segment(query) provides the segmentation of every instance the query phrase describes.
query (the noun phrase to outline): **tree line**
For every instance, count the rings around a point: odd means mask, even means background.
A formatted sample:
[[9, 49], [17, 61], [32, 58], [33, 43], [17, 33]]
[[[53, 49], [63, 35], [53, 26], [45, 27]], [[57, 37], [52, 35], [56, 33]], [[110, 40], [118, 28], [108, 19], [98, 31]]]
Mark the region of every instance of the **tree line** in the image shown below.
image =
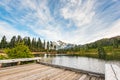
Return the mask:
[[28, 45], [28, 48], [32, 51], [36, 51], [34, 52], [39, 51], [44, 51], [55, 50], [56, 48], [56, 47], [53, 43], [52, 41], [44, 41], [46, 40], [42, 41], [41, 40], [39, 37], [38, 39], [34, 38], [31, 39], [30, 37], [26, 37], [22, 38], [19, 34], [18, 36], [14, 36], [9, 40], [11, 41], [7, 41], [7, 40], [6, 36], [3, 36], [0, 42], [0, 49], [10, 48], [14, 48], [16, 45], [17, 44], [23, 42], [27, 47]]
[[[93, 56], [98, 57], [104, 59], [107, 57], [105, 56], [110, 56], [112, 58], [120, 58], [120, 36], [116, 36], [116, 37], [109, 38], [105, 38], [100, 40], [97, 40], [97, 41], [82, 45], [77, 45], [74, 47], [73, 47], [66, 49], [62, 49], [58, 50], [58, 53], [65, 53], [72, 54], [77, 53], [78, 55], [85, 56]], [[91, 53], [98, 53], [94, 55], [94, 54]], [[112, 53], [110, 54], [106, 55], [108, 54], [106, 53]]]
[[115, 36], [117, 37], [107, 38], [103, 39], [95, 41], [96, 42], [92, 42], [87, 44], [81, 45], [77, 45], [74, 47], [73, 47], [66, 49], [62, 49], [58, 51], [76, 51], [74, 52], [78, 51], [83, 50], [83, 49], [87, 51], [87, 50], [91, 49], [95, 49], [101, 47], [113, 47], [111, 48], [115, 49], [119, 48], [120, 44], [120, 36]]

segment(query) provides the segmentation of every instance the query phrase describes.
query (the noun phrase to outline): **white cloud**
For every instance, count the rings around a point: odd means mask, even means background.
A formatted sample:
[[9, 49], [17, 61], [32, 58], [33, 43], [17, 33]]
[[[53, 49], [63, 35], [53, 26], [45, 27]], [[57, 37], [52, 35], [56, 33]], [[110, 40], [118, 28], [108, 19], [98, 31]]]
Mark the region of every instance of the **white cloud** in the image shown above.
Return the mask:
[[[20, 20], [19, 20], [21, 24], [25, 24], [26, 25], [31, 29], [32, 29], [32, 31], [39, 35], [48, 40], [58, 40], [60, 39], [61, 41], [62, 37], [61, 35], [64, 33], [61, 32], [61, 28], [59, 24], [58, 25], [52, 16], [51, 16], [49, 8], [47, 5], [47, 0], [45, 0], [41, 2], [33, 2], [29, 0], [27, 2], [27, 3], [22, 2], [21, 5], [22, 3], [21, 9], [28, 8], [30, 8], [31, 9], [29, 13], [28, 11], [28, 14], [23, 16]], [[31, 14], [31, 10], [35, 11], [33, 14], [32, 12]], [[27, 6], [28, 5], [30, 6]]]
[[64, 7], [62, 7], [60, 11], [61, 11], [61, 16], [65, 17], [63, 18], [65, 19], [69, 19], [73, 21], [77, 27], [79, 27], [90, 24], [91, 23], [93, 18], [95, 14], [94, 7], [95, 0], [89, 0], [83, 4], [81, 4], [81, 0], [75, 0], [77, 1], [73, 0], [75, 1], [71, 0], [67, 2]]
[[[116, 36], [120, 36], [120, 19], [117, 20], [112, 23], [111, 22], [111, 26], [110, 24], [109, 27], [105, 29], [99, 30], [101, 31], [96, 31], [96, 33], [92, 35], [91, 35], [87, 38], [85, 39], [88, 39], [88, 40], [82, 43], [85, 44], [87, 42], [88, 43], [93, 42], [100, 39], [105, 38], [110, 38]], [[107, 27], [106, 25], [105, 27]], [[82, 38], [84, 39], [86, 38]], [[99, 27], [100, 27], [100, 26], [99, 25]]]
[[53, 41], [57, 40], [61, 40], [63, 37], [63, 32], [62, 34], [61, 29], [62, 28], [51, 25], [47, 25], [49, 26], [43, 29], [34, 29], [37, 34], [41, 35], [48, 40], [55, 40]]
[[[20, 0], [18, 4], [18, 2], [15, 1], [17, 0], [10, 2], [12, 1], [6, 0], [8, 1], [0, 2], [0, 3], [5, 9], [10, 15], [11, 13], [11, 17], [5, 16], [3, 16], [1, 17], [13, 23], [14, 24], [14, 25], [10, 25], [8, 22], [0, 22], [0, 36], [1, 38], [4, 34], [5, 35], [10, 38], [11, 37], [14, 35], [29, 36], [33, 36], [26, 32], [18, 30], [12, 27], [14, 26], [15, 24], [15, 26], [19, 24], [24, 25], [20, 27], [27, 27], [31, 29], [32, 31], [41, 36], [42, 36], [47, 39], [52, 40], [58, 40], [62, 38], [60, 38], [61, 33], [57, 23], [55, 23], [55, 21], [51, 15], [50, 16], [50, 11], [47, 5], [47, 0], [42, 1], [42, 2], [38, 0], [39, 1], [32, 0], [28, 0], [22, 1]], [[24, 14], [20, 14], [23, 12], [28, 12]], [[14, 14], [14, 9], [16, 9], [16, 11]], [[58, 39], [58, 35], [59, 35], [59, 39]], [[15, 16], [18, 15], [20, 16]], [[51, 23], [53, 24], [48, 24]], [[7, 27], [4, 27], [5, 26]]]
[[13, 27], [13, 26], [5, 22], [1, 21], [0, 22], [0, 39], [5, 35], [9, 41], [13, 36], [21, 35], [23, 37], [28, 36], [32, 37], [34, 36], [30, 34], [26, 31], [20, 31], [14, 28]]
[[119, 35], [120, 37], [120, 19], [116, 21], [115, 21], [107, 31], [106, 30], [105, 37], [111, 38], [110, 37], [118, 36]]
[[[24, 36], [34, 36], [27, 32], [21, 31], [14, 28], [12, 27], [18, 25], [23, 25], [20, 27], [26, 27], [34, 32], [34, 33], [39, 35], [48, 40], [63, 40], [63, 41], [71, 43], [84, 44], [84, 43], [94, 41], [101, 38], [115, 36], [120, 34], [119, 32], [120, 28], [118, 27], [120, 22], [120, 21], [113, 21], [109, 22], [106, 18], [109, 18], [109, 20], [112, 20], [112, 17], [120, 13], [117, 11], [116, 10], [120, 8], [119, 7], [114, 9], [116, 12], [112, 11], [113, 13], [109, 15], [107, 14], [111, 13], [112, 8], [116, 7], [114, 6], [116, 5], [112, 6], [110, 10], [102, 12], [97, 12], [95, 8], [99, 7], [98, 6], [96, 7], [97, 4], [96, 0], [61, 0], [61, 5], [63, 6], [57, 6], [57, 8], [52, 10], [55, 10], [53, 14], [55, 16], [51, 15], [50, 9], [48, 5], [48, 0], [24, 0], [26, 1], [20, 0], [16, 0], [20, 2], [19, 3], [14, 0], [12, 1], [14, 2], [9, 2], [12, 0], [5, 0], [3, 3], [1, 2], [0, 1], [0, 5], [4, 6], [4, 7], [9, 14], [11, 14], [11, 17], [6, 16], [2, 16], [0, 15], [3, 18], [9, 21], [15, 25], [11, 25], [7, 22], [0, 22], [0, 36], [5, 35], [9, 36], [18, 35], [18, 34]], [[100, 3], [98, 4], [101, 5], [104, 3], [104, 2]], [[70, 22], [66, 22], [67, 19]], [[56, 17], [57, 19], [53, 18]], [[13, 10], [16, 9], [15, 11]], [[62, 16], [62, 20], [61, 18]], [[116, 29], [117, 27], [117, 31]]]

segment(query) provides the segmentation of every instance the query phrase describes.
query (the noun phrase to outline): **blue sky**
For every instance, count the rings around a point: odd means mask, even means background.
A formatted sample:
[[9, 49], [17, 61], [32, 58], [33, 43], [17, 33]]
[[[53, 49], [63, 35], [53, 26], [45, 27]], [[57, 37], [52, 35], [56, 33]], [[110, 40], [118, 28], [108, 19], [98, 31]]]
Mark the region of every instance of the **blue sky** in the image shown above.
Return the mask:
[[120, 0], [0, 0], [0, 38], [4, 35], [6, 35], [9, 40], [13, 35], [20, 35], [23, 37], [27, 36], [34, 37], [38, 38], [39, 37], [42, 39], [50, 40], [54, 41], [61, 40], [65, 42], [79, 44], [83, 44], [95, 41], [96, 40], [103, 38], [107, 38], [120, 35]]

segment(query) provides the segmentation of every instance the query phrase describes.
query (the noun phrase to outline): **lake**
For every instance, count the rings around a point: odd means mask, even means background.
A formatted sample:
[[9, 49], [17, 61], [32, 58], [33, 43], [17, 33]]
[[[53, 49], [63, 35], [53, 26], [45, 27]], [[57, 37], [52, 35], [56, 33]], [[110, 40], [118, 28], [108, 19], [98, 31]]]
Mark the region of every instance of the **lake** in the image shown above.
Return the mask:
[[60, 55], [53, 55], [55, 56], [45, 54], [43, 57], [44, 61], [45, 62], [52, 63], [50, 64], [60, 65], [64, 66], [78, 69], [88, 71], [97, 73], [101, 73], [104, 74], [105, 72], [105, 63], [109, 63], [116, 64], [119, 66], [120, 66], [120, 61], [107, 61], [99, 59], [84, 57], [74, 56]]

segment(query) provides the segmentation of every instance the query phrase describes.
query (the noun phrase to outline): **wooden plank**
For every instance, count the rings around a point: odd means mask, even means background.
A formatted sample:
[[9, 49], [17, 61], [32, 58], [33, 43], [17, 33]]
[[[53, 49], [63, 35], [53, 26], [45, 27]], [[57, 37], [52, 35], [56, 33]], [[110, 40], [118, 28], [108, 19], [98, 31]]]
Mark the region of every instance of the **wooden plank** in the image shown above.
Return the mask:
[[55, 76], [60, 74], [64, 71], [63, 70], [57, 69], [55, 71], [50, 73], [50, 74], [45, 75], [45, 76], [38, 79], [36, 80], [46, 80], [50, 79]]
[[120, 75], [119, 76], [120, 72], [119, 70], [120, 70], [120, 69], [118, 69], [119, 68], [111, 64], [106, 64], [105, 67], [105, 80], [120, 80], [118, 78]]
[[26, 58], [14, 59], [10, 59], [4, 60], [0, 60], [0, 64], [3, 63], [10, 63], [22, 61], [29, 61], [40, 60], [42, 58], [40, 57], [37, 57], [33, 58]]
[[88, 76], [84, 79], [86, 80], [90, 80], [91, 78], [91, 76], [87, 75]]
[[62, 80], [73, 80], [71, 78], [73, 74], [74, 76], [75, 72], [71, 72], [64, 77], [62, 77]]
[[76, 73], [71, 76], [66, 79], [68, 80], [75, 80], [75, 78], [80, 74]]
[[[20, 79], [17, 80], [35, 80], [47, 75], [48, 74], [49, 74], [53, 71], [55, 71], [55, 69], [51, 68], [52, 69], [45, 70], [41, 72], [35, 73], [37, 74], [32, 74]], [[49, 68], [50, 68], [50, 67], [49, 66]]]
[[0, 68], [0, 71], [8, 69], [14, 69], [18, 68], [22, 67], [20, 68], [24, 67], [37, 65], [39, 65], [41, 64], [31, 63], [30, 64], [18, 65], [13, 66], [5, 67]]
[[103, 78], [99, 78], [96, 80], [105, 80]]
[[64, 73], [63, 71], [63, 74], [59, 76], [59, 74], [56, 79], [52, 79], [55, 80], [61, 80], [66, 77], [66, 76], [70, 74], [70, 72], [69, 71], [65, 71]]
[[[34, 64], [34, 67], [33, 65], [29, 65], [19, 66], [15, 67], [15, 70], [14, 67], [10, 68], [9, 70], [9, 68], [1, 70], [0, 71], [1, 71], [0, 74], [1, 72], [0, 80], [88, 80], [86, 79], [90, 76], [89, 75], [82, 73], [77, 72], [77, 73], [73, 71], [71, 71], [64, 69], [57, 68], [44, 65], [38, 64]], [[91, 77], [93, 77], [92, 75]]]
[[3, 71], [0, 71], [0, 77], [3, 76], [10, 75], [11, 74], [15, 74], [21, 72], [29, 71], [34, 69], [44, 67], [41, 65], [42, 66], [35, 65], [33, 66], [29, 66], [19, 67], [15, 69], [7, 69]]
[[44, 69], [44, 70], [49, 67], [44, 67], [42, 68], [38, 68], [34, 70], [28, 71], [26, 71], [20, 72], [16, 74], [12, 74], [0, 77], [0, 80], [18, 80], [20, 78], [27, 76], [31, 74], [35, 74], [39, 72], [40, 70]]
[[[13, 68], [9, 67], [0, 69], [0, 74], [7, 72], [15, 71], [19, 69], [25, 69], [31, 67], [29, 66], [25, 65], [27, 66], [21, 66], [17, 67], [19, 66], [15, 67], [11, 67]], [[36, 65], [31, 65], [34, 66]]]
[[60, 80], [61, 77], [63, 77], [69, 73], [69, 71], [65, 71], [64, 69], [64, 72], [58, 75], [57, 75], [50, 79], [51, 80]]
[[82, 73], [80, 73], [74, 78], [72, 79], [74, 80], [78, 80], [82, 75]]
[[87, 76], [88, 75], [84, 74], [78, 79], [81, 80], [85, 80], [85, 79]]
[[96, 80], [96, 77], [91, 77], [91, 79], [89, 80]]
[[[28, 78], [31, 78], [30, 80], [32, 80], [32, 79], [35, 80], [33, 79], [35, 75], [36, 77], [39, 73], [39, 75], [46, 70], [51, 69], [50, 67], [43, 67], [43, 68], [38, 70], [36, 69], [37, 70], [31, 73], [32, 72], [28, 73], [30, 72], [26, 73], [28, 74], [24, 73], [21, 75], [14, 78], [12, 79], [17, 80], [29, 80]], [[19, 78], [18, 79], [18, 77], [19, 77]]]
[[120, 67], [119, 67], [116, 65], [112, 65], [114, 72], [117, 78], [117, 80], [120, 80]]

